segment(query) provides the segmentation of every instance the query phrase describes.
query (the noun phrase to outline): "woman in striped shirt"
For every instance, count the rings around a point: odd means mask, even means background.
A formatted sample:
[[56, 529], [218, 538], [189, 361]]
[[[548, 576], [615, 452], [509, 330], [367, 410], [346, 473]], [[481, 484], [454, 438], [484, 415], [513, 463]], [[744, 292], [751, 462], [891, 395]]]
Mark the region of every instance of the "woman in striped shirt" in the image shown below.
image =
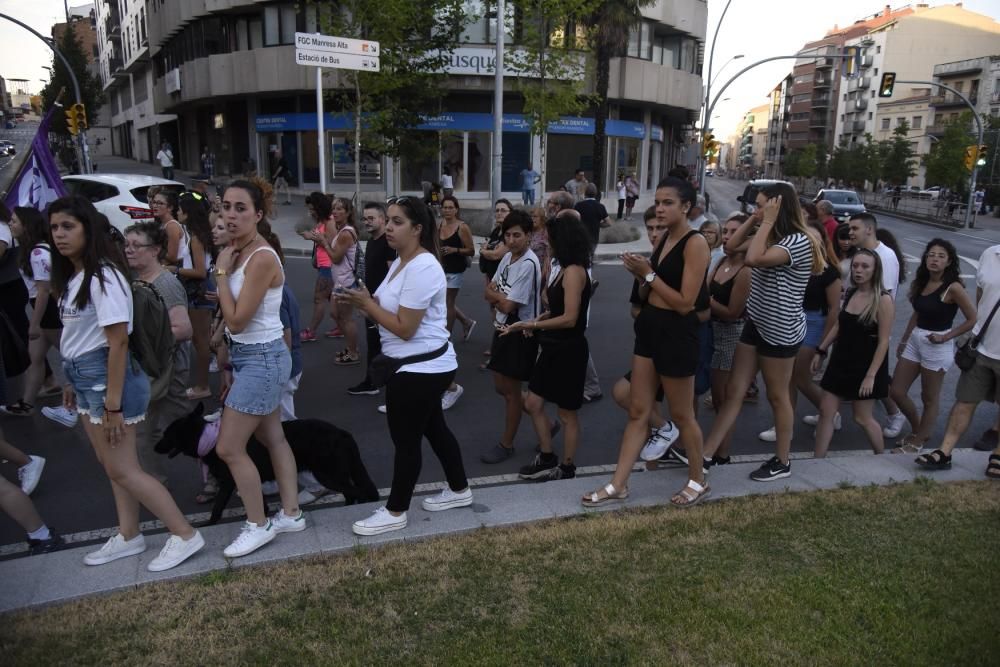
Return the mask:
[[789, 456], [794, 415], [789, 388], [795, 357], [806, 333], [806, 320], [803, 308], [803, 297], [810, 275], [823, 270], [822, 253], [817, 241], [809, 234], [794, 187], [778, 182], [761, 190], [756, 199], [757, 210], [726, 243], [727, 250], [733, 251], [746, 245], [745, 264], [751, 267], [751, 288], [746, 308], [747, 317], [735, 354], [725, 401], [706, 440], [704, 454], [707, 458], [714, 454], [739, 414], [745, 394], [758, 370], [762, 373], [775, 419], [777, 454], [750, 475], [756, 481], [771, 481], [790, 476]]

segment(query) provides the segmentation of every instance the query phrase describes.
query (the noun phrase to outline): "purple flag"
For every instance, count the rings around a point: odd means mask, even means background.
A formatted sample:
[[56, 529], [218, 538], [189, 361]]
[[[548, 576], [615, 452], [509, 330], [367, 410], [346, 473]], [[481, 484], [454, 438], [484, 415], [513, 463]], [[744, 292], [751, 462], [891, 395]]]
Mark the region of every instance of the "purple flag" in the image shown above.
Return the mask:
[[48, 144], [48, 135], [51, 116], [59, 106], [54, 105], [41, 122], [29, 148], [28, 153], [6, 196], [5, 203], [9, 209], [19, 206], [32, 207], [42, 211], [54, 200], [67, 194], [54, 159]]

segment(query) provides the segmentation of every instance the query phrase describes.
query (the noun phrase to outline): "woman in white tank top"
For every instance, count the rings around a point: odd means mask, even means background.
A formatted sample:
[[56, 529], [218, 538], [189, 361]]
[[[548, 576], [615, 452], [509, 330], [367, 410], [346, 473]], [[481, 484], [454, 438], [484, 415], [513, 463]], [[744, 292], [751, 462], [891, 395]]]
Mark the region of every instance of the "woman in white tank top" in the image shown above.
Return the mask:
[[[279, 406], [282, 388], [289, 379], [291, 368], [290, 352], [284, 342], [279, 312], [284, 274], [278, 255], [257, 232], [257, 224], [271, 208], [258, 184], [248, 181], [235, 181], [223, 194], [222, 216], [232, 235], [232, 243], [217, 256], [215, 272], [220, 308], [225, 324], [230, 363], [224, 365], [223, 395], [225, 404], [216, 451], [229, 467], [246, 509], [247, 519], [240, 534], [223, 552], [228, 559], [248, 554], [272, 540], [277, 533], [298, 531], [305, 529], [305, 517], [299, 508], [296, 463], [281, 426]], [[268, 449], [279, 488], [282, 508], [271, 520], [266, 516], [259, 475], [245, 448], [252, 434]]]

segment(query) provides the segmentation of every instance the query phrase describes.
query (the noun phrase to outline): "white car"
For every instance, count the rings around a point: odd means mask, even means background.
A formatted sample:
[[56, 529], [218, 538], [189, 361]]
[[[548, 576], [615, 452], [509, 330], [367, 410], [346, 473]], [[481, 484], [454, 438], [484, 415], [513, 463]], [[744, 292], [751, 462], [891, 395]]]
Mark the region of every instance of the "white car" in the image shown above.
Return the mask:
[[182, 183], [153, 176], [126, 174], [63, 175], [62, 180], [69, 194], [82, 196], [91, 201], [100, 212], [107, 216], [113, 226], [121, 231], [133, 224], [153, 221], [153, 214], [148, 204], [147, 191], [150, 186], [160, 186], [179, 194], [186, 189]]
[[934, 200], [938, 199], [940, 194], [941, 189], [940, 186], [933, 186], [920, 191], [915, 195], [919, 198], [929, 199]]

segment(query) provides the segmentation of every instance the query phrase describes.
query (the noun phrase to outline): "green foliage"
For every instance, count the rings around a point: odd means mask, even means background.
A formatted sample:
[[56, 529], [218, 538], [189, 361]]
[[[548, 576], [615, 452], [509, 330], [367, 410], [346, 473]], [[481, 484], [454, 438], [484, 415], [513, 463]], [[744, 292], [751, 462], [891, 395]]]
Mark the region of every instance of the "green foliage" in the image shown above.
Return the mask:
[[873, 142], [870, 134], [865, 134], [865, 142], [859, 142], [849, 145], [844, 141], [835, 150], [829, 161], [827, 170], [830, 177], [842, 181], [852, 187], [862, 189], [866, 181], [873, 183], [878, 179], [880, 172], [881, 158], [878, 144]]
[[909, 124], [904, 120], [893, 131], [893, 135], [891, 139], [879, 142], [878, 148], [880, 159], [880, 177], [882, 181], [894, 185], [905, 185], [908, 179], [916, 174], [916, 152], [912, 147], [908, 138]]
[[[104, 102], [105, 98], [100, 80], [87, 69], [87, 58], [73, 29], [66, 29], [60, 43], [56, 46], [69, 64], [79, 84], [82, 101], [86, 108], [88, 125], [93, 124], [99, 108]], [[65, 110], [76, 101], [72, 81], [61, 59], [53, 54], [53, 75], [41, 94], [44, 114], [53, 106], [61, 90], [65, 92], [60, 100]], [[55, 113], [52, 118], [51, 130], [58, 134], [69, 136], [64, 113]]]
[[818, 164], [818, 153], [821, 149], [814, 144], [808, 144], [804, 149], [796, 149], [790, 152], [783, 163], [783, 172], [786, 177], [812, 178], [817, 174]]
[[967, 146], [975, 142], [971, 131], [972, 123], [971, 112], [966, 112], [946, 126], [944, 134], [932, 146], [930, 151], [923, 159], [926, 172], [925, 180], [927, 185], [939, 185], [960, 192], [968, 193], [968, 181], [970, 173], [963, 163]]

